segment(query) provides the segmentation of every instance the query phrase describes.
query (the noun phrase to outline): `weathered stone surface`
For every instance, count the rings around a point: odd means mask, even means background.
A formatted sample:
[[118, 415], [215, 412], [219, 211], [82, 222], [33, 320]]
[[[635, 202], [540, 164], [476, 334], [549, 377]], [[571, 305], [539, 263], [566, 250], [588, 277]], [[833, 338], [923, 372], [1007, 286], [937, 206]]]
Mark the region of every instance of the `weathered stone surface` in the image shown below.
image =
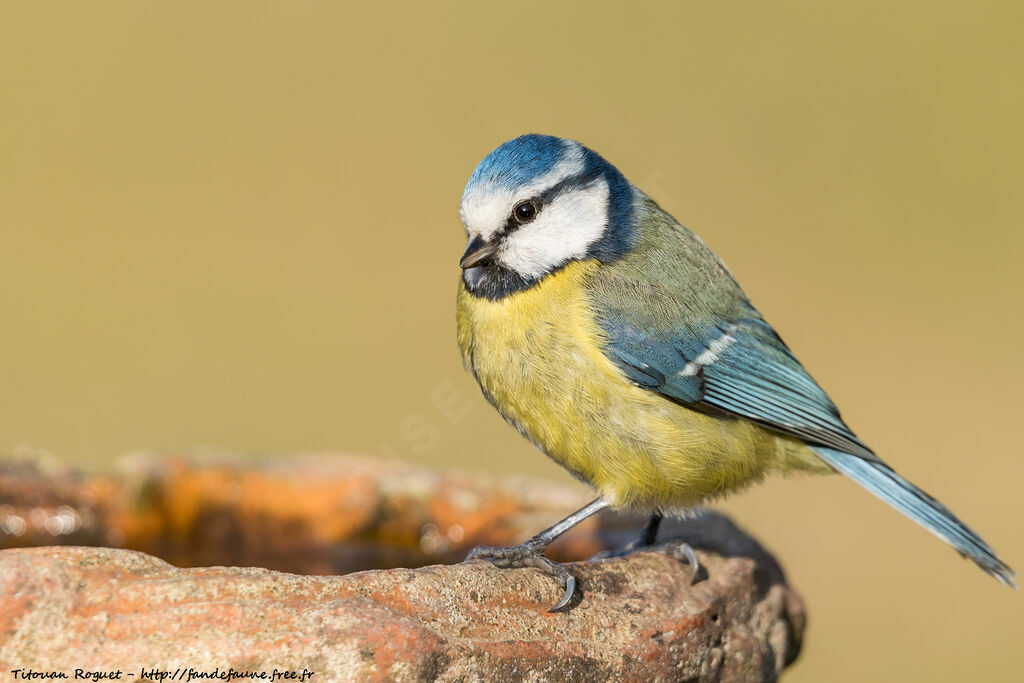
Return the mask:
[[[688, 565], [653, 552], [573, 565], [582, 590], [567, 614], [547, 613], [561, 592], [552, 579], [535, 569], [499, 570], [482, 563], [422, 567], [459, 560], [476, 544], [508, 545], [522, 540], [585, 502], [582, 494], [532, 480], [429, 471], [369, 458], [310, 456], [252, 464], [238, 458], [148, 457], [129, 458], [111, 473], [85, 476], [51, 464], [0, 462], [0, 548], [0, 613], [0, 671], [123, 671], [122, 680], [144, 680], [140, 670], [160, 670], [187, 682], [189, 670], [226, 677], [228, 671], [314, 670], [313, 683], [331, 680], [761, 680], [774, 678], [799, 650], [804, 624], [803, 606], [772, 557], [723, 517], [710, 513], [685, 521], [665, 521], [662, 538], [683, 538], [696, 548], [703, 566], [693, 586]], [[549, 555], [560, 560], [580, 559], [631, 540], [644, 520], [604, 513], [586, 521], [552, 546]], [[421, 568], [315, 576], [402, 565]], [[121, 545], [151, 554], [106, 548], [74, 547], [70, 545]], [[178, 568], [149, 555], [157, 555], [180, 566], [231, 565], [235, 567]], [[25, 547], [57, 543], [66, 547]]]
[[[760, 680], [773, 678], [797, 653], [803, 626], [803, 606], [763, 557], [698, 552], [708, 577], [691, 586], [689, 568], [662, 554], [647, 553], [573, 565], [583, 587], [580, 601], [565, 615], [545, 611], [560, 595], [555, 582], [535, 569], [500, 570], [481, 563], [363, 572], [338, 577], [302, 576], [248, 568], [177, 569], [155, 558], [134, 551], [77, 547], [0, 550], [0, 670], [71, 671], [76, 668], [138, 672], [142, 669], [214, 671], [312, 670], [316, 681], [339, 680]], [[709, 517], [703, 527], [706, 533], [728, 532], [735, 551], [749, 552], [751, 546], [722, 518]]]

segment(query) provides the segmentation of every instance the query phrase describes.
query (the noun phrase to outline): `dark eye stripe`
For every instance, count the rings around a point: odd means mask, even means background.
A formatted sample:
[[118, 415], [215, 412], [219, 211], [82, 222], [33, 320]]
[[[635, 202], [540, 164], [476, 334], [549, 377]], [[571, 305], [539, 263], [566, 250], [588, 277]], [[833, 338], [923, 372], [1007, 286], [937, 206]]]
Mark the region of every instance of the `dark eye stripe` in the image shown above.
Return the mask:
[[592, 171], [570, 176], [557, 183], [540, 194], [537, 198], [541, 205], [547, 204], [560, 194], [572, 190], [588, 186], [602, 175], [600, 169], [596, 169]]
[[[494, 239], [500, 239], [508, 235], [522, 225], [533, 221], [544, 206], [550, 203], [560, 194], [575, 189], [587, 186], [602, 175], [600, 168], [592, 171], [571, 176], [557, 183], [534, 198], [522, 201], [515, 205], [504, 226], [495, 234]], [[527, 204], [534, 206], [534, 215], [528, 219], [518, 218], [516, 214], [518, 209]]]

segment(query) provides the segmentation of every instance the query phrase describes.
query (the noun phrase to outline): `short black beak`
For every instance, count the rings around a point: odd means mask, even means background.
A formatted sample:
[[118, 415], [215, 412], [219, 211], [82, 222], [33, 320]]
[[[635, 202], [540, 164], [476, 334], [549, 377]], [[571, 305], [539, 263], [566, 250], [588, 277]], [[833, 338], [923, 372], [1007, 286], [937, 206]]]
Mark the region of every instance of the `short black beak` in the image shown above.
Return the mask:
[[492, 260], [496, 253], [498, 247], [486, 243], [478, 236], [473, 239], [468, 246], [460, 261], [460, 267], [463, 269], [468, 269], [487, 264]]

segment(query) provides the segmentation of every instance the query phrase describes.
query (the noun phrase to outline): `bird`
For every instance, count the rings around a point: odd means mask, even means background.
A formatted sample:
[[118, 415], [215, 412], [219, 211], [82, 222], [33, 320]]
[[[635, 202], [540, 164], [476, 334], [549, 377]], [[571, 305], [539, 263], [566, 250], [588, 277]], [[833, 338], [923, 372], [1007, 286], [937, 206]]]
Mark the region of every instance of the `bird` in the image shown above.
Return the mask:
[[[596, 492], [594, 501], [518, 546], [473, 548], [466, 560], [486, 560], [501, 568], [535, 567], [557, 578], [565, 592], [550, 611], [564, 611], [572, 600], [578, 583], [569, 568], [544, 556], [545, 549], [556, 537], [605, 507], [650, 515], [636, 547], [654, 545], [660, 520], [748, 486], [775, 472], [842, 473], [952, 546], [1002, 583], [1015, 588], [1015, 573], [984, 540], [941, 503], [895, 472], [845, 424], [838, 409], [748, 298], [726, 266], [697, 235], [685, 227], [601, 156], [576, 140], [529, 133], [500, 144], [472, 171], [458, 209], [467, 237], [457, 295], [457, 336], [462, 359], [486, 398], [507, 421], [549, 457]], [[683, 544], [682, 555], [697, 569], [693, 548]]]

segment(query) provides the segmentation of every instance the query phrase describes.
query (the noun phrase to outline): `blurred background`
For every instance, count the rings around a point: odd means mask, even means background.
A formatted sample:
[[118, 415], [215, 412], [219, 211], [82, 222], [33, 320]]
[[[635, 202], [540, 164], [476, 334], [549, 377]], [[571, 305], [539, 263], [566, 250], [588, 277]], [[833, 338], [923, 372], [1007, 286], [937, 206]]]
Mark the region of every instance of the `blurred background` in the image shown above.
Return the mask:
[[[896, 468], [962, 515], [1019, 571], [1024, 565], [1019, 487], [1024, 464], [1018, 429], [1024, 404], [1024, 361], [1021, 356], [1024, 236], [1023, 11], [1019, 3], [653, 3], [401, 4], [238, 2], [68, 4], [64, 9], [9, 2], [0, 7], [0, 382], [0, 448], [5, 458], [34, 447], [84, 466], [100, 467], [130, 450], [212, 447], [255, 454], [315, 450], [363, 452], [425, 465], [527, 473], [575, 485], [488, 407], [460, 363], [454, 339], [454, 295], [465, 238], [456, 212], [463, 185], [480, 158], [505, 139], [530, 131], [576, 138], [598, 150], [715, 249], [862, 437]], [[850, 483], [837, 478], [777, 480], [719, 504], [777, 554], [809, 605], [811, 622], [805, 650], [787, 680], [1011, 680], [1024, 668], [1024, 599], [988, 578], [941, 543]]]

